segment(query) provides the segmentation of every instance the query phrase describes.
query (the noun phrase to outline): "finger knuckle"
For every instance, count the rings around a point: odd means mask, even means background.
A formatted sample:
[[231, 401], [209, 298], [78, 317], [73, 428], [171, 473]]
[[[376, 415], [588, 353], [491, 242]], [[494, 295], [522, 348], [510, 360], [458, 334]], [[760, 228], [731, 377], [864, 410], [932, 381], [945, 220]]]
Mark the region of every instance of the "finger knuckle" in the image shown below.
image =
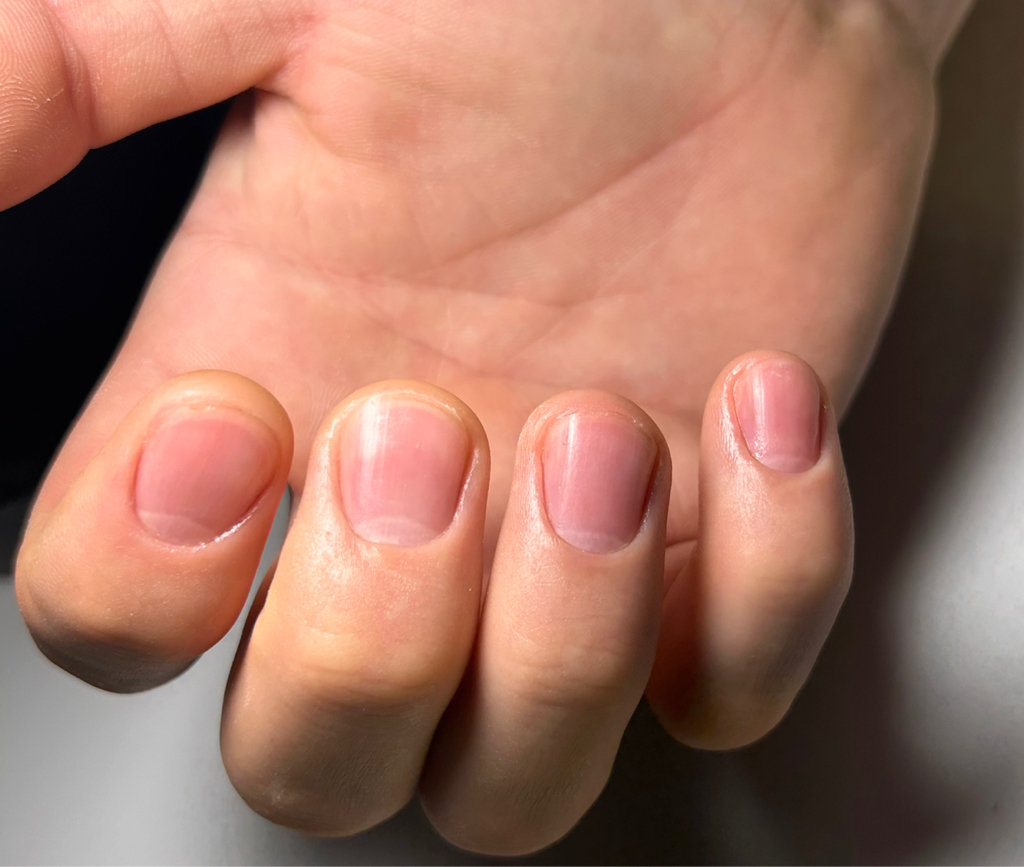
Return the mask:
[[399, 641], [384, 646], [358, 635], [325, 634], [314, 630], [305, 630], [290, 644], [288, 670], [296, 689], [315, 702], [332, 707], [358, 707], [371, 712], [386, 713], [436, 704], [453, 689], [453, 662], [443, 647], [408, 646]]
[[516, 642], [505, 663], [510, 669], [509, 678], [527, 701], [541, 706], [568, 711], [585, 712], [619, 704], [629, 685], [637, 678], [636, 661], [617, 647], [613, 648], [590, 641], [562, 642], [556, 645], [538, 645], [529, 640]]

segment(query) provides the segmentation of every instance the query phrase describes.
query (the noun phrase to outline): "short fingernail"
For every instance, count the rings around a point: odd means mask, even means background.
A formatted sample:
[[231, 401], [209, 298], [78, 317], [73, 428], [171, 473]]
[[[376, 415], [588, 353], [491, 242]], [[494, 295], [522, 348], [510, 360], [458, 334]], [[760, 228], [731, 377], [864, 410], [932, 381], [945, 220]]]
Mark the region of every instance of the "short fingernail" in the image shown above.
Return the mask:
[[405, 397], [381, 395], [367, 400], [345, 426], [340, 447], [341, 494], [345, 513], [354, 530], [367, 541], [405, 546], [421, 545], [435, 538], [445, 531], [453, 519], [463, 485], [471, 441], [464, 425], [448, 412]]
[[280, 446], [270, 430], [254, 419], [250, 421], [224, 411], [190, 411], [163, 424], [148, 439], [137, 469], [135, 485], [135, 505], [140, 521], [155, 536], [171, 544], [194, 545], [211, 541], [237, 525], [247, 514], [271, 482], [280, 459]]
[[567, 542], [586, 552], [601, 554], [617, 551], [635, 538], [642, 519], [657, 451], [652, 439], [625, 418], [608, 415], [574, 414], [555, 420], [548, 429], [542, 452], [544, 498], [549, 521], [557, 534]]
[[807, 471], [818, 461], [820, 454], [820, 393], [816, 379], [805, 366], [793, 361], [779, 359], [755, 363], [742, 372], [733, 385], [733, 398], [738, 422], [750, 453], [762, 464], [772, 469], [792, 473]]

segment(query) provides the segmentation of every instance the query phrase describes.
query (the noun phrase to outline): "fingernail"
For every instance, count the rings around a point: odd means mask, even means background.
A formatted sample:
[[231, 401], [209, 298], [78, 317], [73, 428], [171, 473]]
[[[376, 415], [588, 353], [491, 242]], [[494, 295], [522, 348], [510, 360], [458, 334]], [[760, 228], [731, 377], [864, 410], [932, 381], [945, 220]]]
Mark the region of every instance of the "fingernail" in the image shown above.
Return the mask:
[[576, 414], [555, 420], [548, 430], [542, 452], [544, 497], [549, 521], [557, 534], [565, 541], [586, 552], [600, 554], [616, 551], [634, 539], [640, 527], [657, 451], [655, 443], [628, 420], [615, 416]]
[[739, 425], [750, 453], [762, 464], [772, 469], [792, 473], [807, 471], [818, 461], [820, 454], [820, 394], [816, 379], [804, 365], [789, 360], [773, 360], [752, 364], [733, 383], [733, 398]]
[[407, 398], [382, 395], [367, 400], [345, 426], [340, 447], [341, 497], [344, 511], [353, 529], [366, 540], [409, 547], [424, 544], [444, 532], [453, 519], [463, 485], [470, 443], [466, 428], [448, 412]]
[[280, 456], [280, 446], [270, 431], [255, 421], [247, 423], [216, 412], [196, 411], [166, 423], [150, 436], [138, 465], [135, 484], [135, 505], [141, 523], [158, 538], [176, 545], [195, 545], [210, 541], [237, 525], [247, 514], [273, 478]]

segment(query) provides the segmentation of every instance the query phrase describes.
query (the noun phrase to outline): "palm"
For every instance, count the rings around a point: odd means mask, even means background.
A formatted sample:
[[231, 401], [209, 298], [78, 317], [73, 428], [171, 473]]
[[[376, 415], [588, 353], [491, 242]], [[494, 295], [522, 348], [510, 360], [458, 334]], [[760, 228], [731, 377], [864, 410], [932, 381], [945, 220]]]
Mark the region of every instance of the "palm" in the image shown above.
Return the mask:
[[[564, 835], [605, 785], [622, 732], [643, 691], [675, 737], [706, 748], [748, 744], [779, 722], [807, 675], [849, 583], [853, 530], [834, 414], [847, 404], [883, 321], [916, 203], [930, 132], [928, 69], [881, 0], [680, 0], [470, 3], [465, 0], [221, 0], [216, 4], [124, 4], [133, 26], [97, 25], [96, 0], [54, 6], [26, 0], [25, 54], [40, 53], [34, 103], [13, 92], [22, 124], [0, 158], [0, 180], [40, 149], [36, 175], [0, 189], [0, 205], [56, 177], [86, 138], [96, 142], [259, 82], [256, 100], [240, 102], [117, 359], [57, 458], [34, 507], [18, 559], [16, 590], [32, 634], [52, 659], [92, 683], [129, 691], [164, 682], [223, 636], [242, 607], [287, 474], [303, 499], [272, 577], [253, 604], [227, 691], [220, 735], [225, 765], [238, 791], [266, 817], [319, 833], [352, 833], [388, 817], [420, 787], [431, 819], [447, 839], [478, 852], [530, 852]], [[478, 422], [446, 396], [423, 384], [348, 393], [389, 377], [429, 381], [450, 390], [481, 416]], [[480, 543], [487, 495], [488, 548], [507, 518], [481, 607]], [[792, 351], [811, 363], [832, 394], [827, 401], [807, 364], [778, 352], [752, 352], [712, 383], [728, 359], [754, 349]], [[360, 517], [406, 530], [377, 540], [360, 532]], [[56, 27], [94, 47], [88, 72]], [[606, 393], [555, 395], [581, 386], [624, 393], [654, 416]], [[766, 433], [767, 452], [738, 443], [748, 426]], [[524, 420], [540, 404], [517, 455], [513, 488], [512, 454]], [[396, 409], [388, 434], [379, 436], [380, 405]]]
[[840, 408], [848, 401], [883, 319], [911, 220], [927, 138], [927, 92], [911, 73], [893, 78], [889, 31], [863, 15], [825, 24], [796, 4], [765, 0], [736, 5], [713, 2], [565, 4], [435, 2], [331, 5], [308, 45], [230, 122], [196, 200], [162, 264], [135, 327], [110, 375], [114, 385], [94, 404], [74, 440], [91, 453], [134, 400], [170, 375], [202, 367], [236, 370], [267, 386], [285, 405], [297, 432], [292, 484], [301, 490], [309, 446], [321, 419], [348, 392], [375, 379], [406, 378], [433, 381], [462, 397], [483, 419], [495, 455], [490, 526], [497, 528], [507, 493], [515, 438], [529, 411], [549, 395], [568, 388], [599, 387], [625, 394], [652, 414], [670, 441], [676, 472], [669, 542], [684, 541], [694, 533], [696, 440], [706, 390], [725, 361], [748, 348], [783, 348], [803, 356], [820, 372]]

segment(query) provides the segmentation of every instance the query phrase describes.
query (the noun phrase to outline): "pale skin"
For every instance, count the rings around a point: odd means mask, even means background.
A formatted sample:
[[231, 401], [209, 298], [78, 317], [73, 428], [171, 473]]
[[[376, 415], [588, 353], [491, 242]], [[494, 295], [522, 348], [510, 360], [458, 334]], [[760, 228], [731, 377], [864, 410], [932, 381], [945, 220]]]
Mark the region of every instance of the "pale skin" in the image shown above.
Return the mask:
[[[969, 4], [966, 0], [747, 0], [743, 2], [374, 0], [9, 0], [0, 6], [0, 208], [18, 203], [69, 171], [89, 148], [243, 91], [194, 200], [161, 262], [125, 343], [55, 459], [33, 507], [16, 567], [17, 598], [39, 648], [67, 671], [101, 687], [130, 693], [167, 682], [222, 637], [241, 613], [279, 498], [289, 483], [299, 501], [277, 567], [260, 589], [226, 692], [220, 739], [227, 774], [248, 804], [271, 820], [322, 835], [350, 835], [388, 818], [418, 793], [435, 828], [455, 845], [482, 853], [526, 854], [561, 838], [601, 793], [626, 723], [643, 695], [673, 737], [697, 748], [733, 748], [760, 738], [780, 721], [809, 673], [851, 579], [853, 528], [836, 428], [880, 335], [912, 229], [933, 131], [933, 75]], [[392, 478], [409, 503], [363, 485], [363, 448], [377, 449], [370, 479]], [[378, 440], [356, 435], [371, 411], [390, 419]], [[383, 501], [416, 519], [379, 523]]]

